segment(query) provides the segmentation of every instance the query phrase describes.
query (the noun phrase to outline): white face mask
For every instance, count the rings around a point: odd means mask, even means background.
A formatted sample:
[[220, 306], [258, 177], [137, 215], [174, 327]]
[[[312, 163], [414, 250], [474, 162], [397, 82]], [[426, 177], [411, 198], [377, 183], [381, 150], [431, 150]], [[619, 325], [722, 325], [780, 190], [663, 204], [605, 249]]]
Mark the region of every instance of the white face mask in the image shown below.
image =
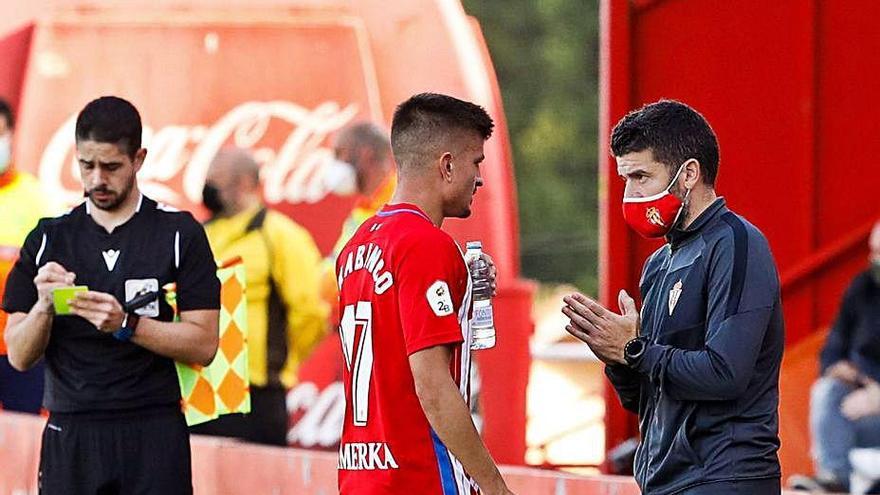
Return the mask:
[[334, 159], [323, 168], [323, 182], [325, 189], [338, 195], [343, 196], [347, 196], [353, 194], [357, 191], [357, 173], [354, 166], [346, 162]]
[[12, 157], [11, 138], [8, 134], [4, 136], [0, 136], [0, 174], [5, 173], [11, 163]]

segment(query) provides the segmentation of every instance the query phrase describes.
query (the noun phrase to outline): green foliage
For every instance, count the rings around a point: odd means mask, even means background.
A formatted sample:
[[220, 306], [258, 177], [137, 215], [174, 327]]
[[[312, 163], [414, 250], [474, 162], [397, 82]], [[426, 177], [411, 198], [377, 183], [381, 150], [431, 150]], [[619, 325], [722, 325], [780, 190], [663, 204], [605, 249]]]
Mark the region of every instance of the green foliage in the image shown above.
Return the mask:
[[522, 267], [525, 276], [545, 282], [571, 282], [590, 293], [596, 294], [598, 217], [597, 189], [598, 177], [598, 0], [462, 0], [466, 11], [478, 19], [485, 35], [499, 80], [512, 144], [519, 201]]

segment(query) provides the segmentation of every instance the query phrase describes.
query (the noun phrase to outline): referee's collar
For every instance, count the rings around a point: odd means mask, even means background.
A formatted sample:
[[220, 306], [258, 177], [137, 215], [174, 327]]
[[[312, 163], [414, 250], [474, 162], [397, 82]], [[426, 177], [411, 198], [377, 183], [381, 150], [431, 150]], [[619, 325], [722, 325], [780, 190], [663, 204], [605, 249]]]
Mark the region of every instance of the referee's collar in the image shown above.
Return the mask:
[[90, 198], [86, 198], [84, 205], [85, 218], [88, 218], [92, 227], [103, 233], [112, 235], [124, 228], [132, 222], [132, 220], [136, 218], [140, 212], [144, 202], [144, 197], [143, 193], [139, 192], [139, 198], [135, 210], [130, 217], [109, 231], [103, 226], [98, 223], [91, 214], [92, 207]]
[[[139, 191], [139, 196], [138, 203], [135, 210], [134, 215], [140, 212], [143, 203], [144, 197], [143, 193]], [[86, 197], [85, 206], [85, 211], [87, 215], [91, 216], [91, 199]]]

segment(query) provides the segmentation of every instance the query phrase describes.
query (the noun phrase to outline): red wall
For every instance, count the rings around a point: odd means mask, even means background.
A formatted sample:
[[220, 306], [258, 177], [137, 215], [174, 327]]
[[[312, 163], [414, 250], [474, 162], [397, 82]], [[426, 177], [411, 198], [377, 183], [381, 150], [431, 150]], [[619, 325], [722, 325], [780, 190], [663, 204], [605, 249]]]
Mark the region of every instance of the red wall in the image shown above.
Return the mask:
[[[867, 0], [828, 2], [805, 0], [710, 2], [690, 0], [605, 0], [602, 4], [601, 101], [601, 174], [602, 187], [601, 294], [609, 302], [621, 287], [636, 290], [641, 264], [657, 244], [645, 242], [626, 228], [619, 210], [623, 190], [607, 147], [610, 129], [626, 112], [663, 97], [682, 100], [698, 109], [710, 121], [720, 140], [721, 161], [717, 193], [726, 197], [730, 207], [750, 220], [768, 236], [782, 278], [787, 340], [790, 346], [831, 322], [843, 290], [854, 274], [865, 265], [867, 230], [880, 213], [876, 189], [876, 161], [873, 150], [880, 128], [876, 113], [874, 80], [880, 73], [880, 41], [873, 21], [880, 12], [880, 4]], [[611, 392], [608, 411], [609, 447], [635, 432], [633, 426]], [[783, 456], [789, 448], [804, 449], [803, 445], [783, 445]]]

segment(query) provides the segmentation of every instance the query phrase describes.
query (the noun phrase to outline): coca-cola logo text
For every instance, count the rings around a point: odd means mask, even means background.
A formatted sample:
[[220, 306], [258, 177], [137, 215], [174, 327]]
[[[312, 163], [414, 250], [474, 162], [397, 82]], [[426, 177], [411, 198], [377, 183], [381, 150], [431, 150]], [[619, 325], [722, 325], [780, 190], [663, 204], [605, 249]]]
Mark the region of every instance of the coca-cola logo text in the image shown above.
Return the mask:
[[[344, 107], [335, 102], [325, 102], [311, 109], [286, 101], [245, 102], [232, 109], [212, 125], [168, 125], [156, 130], [148, 126], [144, 127], [143, 144], [148, 150], [148, 156], [138, 176], [139, 187], [147, 195], [159, 201], [186, 209], [201, 203], [201, 195], [209, 165], [219, 150], [227, 144], [251, 150], [261, 167], [264, 196], [268, 203], [312, 203], [320, 201], [330, 192], [323, 179], [324, 165], [332, 160], [332, 150], [326, 145], [328, 137], [351, 121], [357, 113], [357, 106], [351, 103]], [[74, 146], [75, 114], [53, 134], [41, 157], [38, 172], [39, 178], [51, 194], [57, 194], [66, 204], [73, 205], [82, 200], [82, 190]]]
[[339, 446], [345, 414], [346, 402], [344, 392], [344, 384], [340, 381], [334, 381], [321, 390], [312, 382], [302, 382], [298, 384], [288, 392], [286, 401], [288, 412], [292, 420], [292, 424], [287, 436], [288, 444], [306, 448], [319, 448], [334, 450]]

